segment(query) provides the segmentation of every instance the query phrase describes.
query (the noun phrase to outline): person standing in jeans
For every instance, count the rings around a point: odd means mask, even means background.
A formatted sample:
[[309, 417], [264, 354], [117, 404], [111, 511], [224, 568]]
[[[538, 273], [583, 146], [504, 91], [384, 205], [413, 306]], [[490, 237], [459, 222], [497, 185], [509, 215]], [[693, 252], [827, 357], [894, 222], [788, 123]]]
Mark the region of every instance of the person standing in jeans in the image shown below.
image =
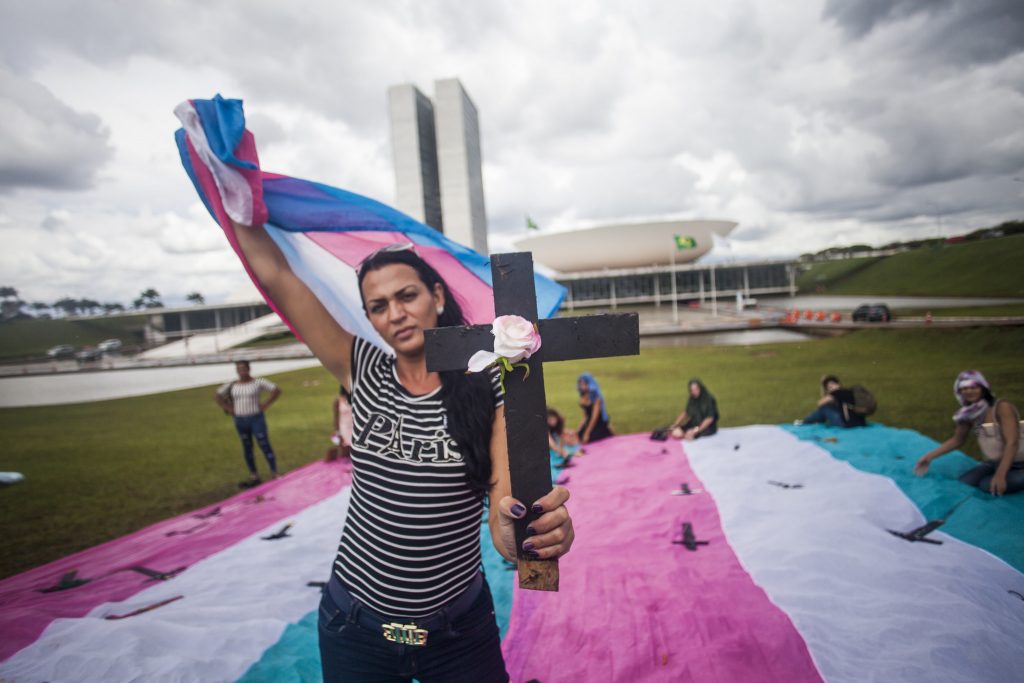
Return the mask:
[[[242, 443], [244, 457], [250, 472], [250, 478], [240, 483], [239, 487], [248, 488], [261, 483], [256, 467], [253, 448], [254, 436], [268, 463], [273, 478], [278, 478], [276, 459], [269, 441], [265, 412], [280, 395], [282, 390], [265, 378], [253, 378], [250, 373], [250, 365], [248, 361], [239, 361], [235, 363], [238, 379], [220, 386], [213, 399], [226, 413], [233, 416], [236, 428]], [[269, 394], [263, 401], [263, 393]]]

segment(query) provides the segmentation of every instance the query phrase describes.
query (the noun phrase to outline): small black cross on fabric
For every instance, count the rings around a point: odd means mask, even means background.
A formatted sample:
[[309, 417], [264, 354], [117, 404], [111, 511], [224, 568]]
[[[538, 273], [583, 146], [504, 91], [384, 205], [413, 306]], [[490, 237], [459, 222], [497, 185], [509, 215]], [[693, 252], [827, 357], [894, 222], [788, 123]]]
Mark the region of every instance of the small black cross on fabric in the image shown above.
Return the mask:
[[[529, 252], [491, 255], [495, 316], [516, 315], [537, 323], [542, 342], [541, 348], [527, 360], [530, 376], [524, 381], [519, 370], [505, 380], [505, 411], [512, 496], [524, 503], [528, 509], [534, 501], [549, 493], [551, 488], [543, 368], [544, 362], [639, 354], [639, 330], [637, 314], [608, 314], [580, 317], [538, 320], [532, 257]], [[490, 324], [425, 330], [425, 346], [427, 369], [432, 372], [466, 369], [470, 358], [478, 351], [493, 349], [494, 342]], [[515, 526], [520, 586], [527, 589], [558, 590], [558, 567], [556, 560], [527, 560], [522, 555], [522, 544], [527, 539], [526, 528], [538, 515], [530, 511]]]

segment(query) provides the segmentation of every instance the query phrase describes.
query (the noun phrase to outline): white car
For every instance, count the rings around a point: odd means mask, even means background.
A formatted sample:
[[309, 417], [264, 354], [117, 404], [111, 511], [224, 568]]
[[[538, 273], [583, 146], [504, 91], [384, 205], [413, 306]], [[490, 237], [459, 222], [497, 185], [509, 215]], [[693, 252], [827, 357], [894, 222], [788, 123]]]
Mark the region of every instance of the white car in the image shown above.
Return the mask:
[[108, 339], [98, 343], [97, 348], [103, 352], [119, 351], [122, 347], [122, 342], [118, 339]]

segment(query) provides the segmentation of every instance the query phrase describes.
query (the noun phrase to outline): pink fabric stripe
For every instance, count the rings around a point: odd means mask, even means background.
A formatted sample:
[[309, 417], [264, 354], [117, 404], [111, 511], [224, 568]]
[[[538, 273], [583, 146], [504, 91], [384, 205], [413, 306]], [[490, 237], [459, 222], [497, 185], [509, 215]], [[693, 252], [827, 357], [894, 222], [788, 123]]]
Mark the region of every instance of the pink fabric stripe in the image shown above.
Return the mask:
[[[588, 455], [568, 472], [576, 540], [571, 552], [560, 562], [560, 593], [547, 593], [515, 590], [510, 625], [502, 647], [512, 680], [571, 681], [821, 681], [805, 643], [790, 620], [747, 575], [726, 540], [710, 495], [670, 496], [685, 481], [693, 489], [703, 488], [677, 444], [651, 442], [644, 434], [613, 438], [587, 447]], [[698, 540], [711, 541], [693, 553], [670, 541], [681, 538], [681, 523], [692, 522]]]
[[[491, 287], [462, 265], [457, 258], [442, 248], [416, 244], [415, 251], [442, 275], [452, 292], [458, 292], [458, 299], [469, 324], [487, 324], [494, 320], [493, 295]], [[407, 243], [411, 240], [405, 233], [377, 231], [353, 231], [349, 232], [306, 232], [306, 236], [334, 256], [355, 269], [373, 252], [390, 243]]]
[[[0, 583], [0, 660], [6, 659], [36, 639], [53, 619], [64, 617], [80, 617], [104, 602], [124, 600], [151, 585], [146, 576], [127, 569], [137, 564], [162, 573], [189, 566], [242, 540], [274, 523], [338, 492], [351, 481], [347, 464], [316, 462], [228, 499], [219, 504], [220, 514], [204, 519], [194, 517], [199, 512], [207, 512], [218, 506], [180, 516], [6, 579]], [[90, 583], [68, 590], [45, 594], [36, 591], [57, 584], [64, 573], [77, 570], [77, 577], [93, 579]]]

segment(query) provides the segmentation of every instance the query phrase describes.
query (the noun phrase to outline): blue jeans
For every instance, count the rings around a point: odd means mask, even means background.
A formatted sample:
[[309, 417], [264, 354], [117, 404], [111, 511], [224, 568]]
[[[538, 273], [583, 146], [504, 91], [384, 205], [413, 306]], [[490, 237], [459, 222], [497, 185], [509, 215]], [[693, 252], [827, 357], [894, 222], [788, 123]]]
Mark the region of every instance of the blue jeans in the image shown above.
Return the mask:
[[[997, 463], [989, 461], [980, 464], [960, 476], [959, 481], [989, 493], [992, 479], [997, 469]], [[1006, 477], [1007, 487], [1004, 493], [1009, 494], [1024, 491], [1024, 463], [1015, 462], [1011, 466]]]
[[254, 457], [253, 442], [254, 436], [264, 455], [273, 474], [277, 473], [276, 459], [269, 441], [267, 425], [263, 412], [250, 416], [235, 416], [234, 420], [236, 428], [243, 446], [243, 454], [249, 470], [253, 475], [257, 474]]
[[839, 427], [849, 427], [866, 426], [866, 421], [862, 415], [851, 412], [849, 421], [845, 418], [844, 413], [840, 405], [833, 403], [827, 403], [820, 406], [814, 411], [803, 419], [804, 424], [826, 423], [830, 426]]
[[414, 678], [422, 683], [506, 683], [509, 679], [504, 664], [491, 594], [485, 581], [478, 597], [466, 612], [448, 623], [448, 629], [429, 632], [425, 646], [399, 644], [387, 641], [380, 631], [372, 631], [345, 614], [325, 590], [320, 604], [318, 632], [324, 683], [354, 683], [359, 682], [390, 683], [408, 683]]

